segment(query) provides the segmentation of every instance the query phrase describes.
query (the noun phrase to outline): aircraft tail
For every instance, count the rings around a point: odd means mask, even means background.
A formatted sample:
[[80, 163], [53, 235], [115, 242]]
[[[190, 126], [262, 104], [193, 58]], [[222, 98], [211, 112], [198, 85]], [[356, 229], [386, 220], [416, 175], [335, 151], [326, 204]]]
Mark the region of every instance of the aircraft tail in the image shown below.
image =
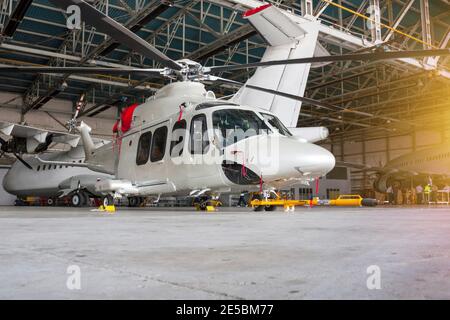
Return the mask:
[[[277, 8], [269, 4], [247, 11], [244, 15], [260, 34], [270, 45], [263, 56], [262, 61], [293, 59], [327, 54], [326, 50], [318, 44], [318, 21], [311, 21], [305, 20], [305, 23], [298, 24]], [[244, 105], [263, 108], [276, 114], [287, 127], [296, 127], [301, 107], [301, 102], [276, 95], [248, 88], [246, 84], [301, 96], [304, 94], [311, 64], [295, 64], [291, 65], [282, 65], [257, 68], [255, 73], [238, 92], [231, 101]]]
[[92, 129], [87, 124], [82, 121], [79, 126], [78, 129], [80, 133], [83, 144], [83, 149], [84, 147], [86, 161], [89, 161], [92, 157], [93, 153], [96, 148], [92, 138], [90, 135], [90, 133]]

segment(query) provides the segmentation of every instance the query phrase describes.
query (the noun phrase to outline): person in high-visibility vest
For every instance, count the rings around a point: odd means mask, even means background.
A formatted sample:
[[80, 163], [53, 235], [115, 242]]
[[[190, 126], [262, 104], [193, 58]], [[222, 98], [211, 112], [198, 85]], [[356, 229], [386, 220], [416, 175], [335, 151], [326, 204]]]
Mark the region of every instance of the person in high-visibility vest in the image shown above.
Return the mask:
[[430, 184], [427, 184], [424, 189], [425, 202], [427, 205], [430, 201], [430, 196], [432, 189]]

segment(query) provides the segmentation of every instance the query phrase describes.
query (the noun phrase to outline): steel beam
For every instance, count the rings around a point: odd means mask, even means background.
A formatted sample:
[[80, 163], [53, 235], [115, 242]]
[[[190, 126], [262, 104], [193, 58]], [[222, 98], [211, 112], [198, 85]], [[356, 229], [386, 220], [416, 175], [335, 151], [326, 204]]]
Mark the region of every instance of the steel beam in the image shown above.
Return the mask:
[[4, 36], [11, 37], [13, 36], [19, 25], [22, 21], [27, 11], [31, 5], [33, 1], [31, 0], [20, 0], [17, 4], [2, 32]]
[[[431, 25], [430, 13], [429, 0], [420, 0], [421, 15], [422, 35], [422, 40], [429, 44], [432, 44], [432, 40]], [[433, 49], [431, 47], [425, 44], [424, 43], [423, 47], [425, 50], [429, 49]]]
[[[397, 18], [392, 26], [392, 28], [397, 29], [410, 9], [413, 4], [414, 4], [415, 0], [410, 0], [402, 9]], [[394, 34], [394, 31], [390, 29], [385, 37], [384, 42], [385, 42], [389, 41]]]

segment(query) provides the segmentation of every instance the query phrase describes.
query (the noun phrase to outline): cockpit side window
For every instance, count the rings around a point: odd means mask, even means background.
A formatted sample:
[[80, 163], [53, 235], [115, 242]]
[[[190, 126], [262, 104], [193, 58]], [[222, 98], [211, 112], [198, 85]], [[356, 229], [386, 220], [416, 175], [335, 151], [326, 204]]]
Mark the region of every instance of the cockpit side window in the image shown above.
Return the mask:
[[204, 154], [208, 152], [209, 142], [207, 130], [207, 122], [206, 115], [200, 114], [193, 117], [191, 121], [190, 134], [189, 147], [191, 154]]
[[[265, 123], [257, 114], [252, 111], [239, 109], [226, 109], [213, 112], [213, 124], [215, 137], [214, 138], [220, 148], [224, 148], [248, 137], [262, 134], [266, 134], [270, 132], [269, 128]], [[216, 141], [217, 138], [220, 141]]]
[[264, 113], [261, 113], [265, 120], [275, 129], [282, 135], [287, 136], [292, 136], [292, 135], [289, 131], [284, 125], [276, 116]]

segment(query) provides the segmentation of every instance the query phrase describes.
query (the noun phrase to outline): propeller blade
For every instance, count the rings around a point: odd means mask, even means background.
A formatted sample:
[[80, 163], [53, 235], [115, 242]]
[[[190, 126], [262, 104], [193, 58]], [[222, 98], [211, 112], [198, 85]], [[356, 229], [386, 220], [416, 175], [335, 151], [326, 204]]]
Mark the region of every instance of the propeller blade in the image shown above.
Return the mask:
[[9, 66], [3, 67], [3, 65], [0, 69], [0, 73], [43, 73], [66, 74], [131, 74], [142, 74], [146, 76], [153, 75], [151, 74], [160, 76], [164, 69], [151, 69], [129, 68], [113, 68], [91, 67], [45, 67], [23, 66]]
[[272, 94], [277, 95], [295, 100], [310, 104], [330, 111], [336, 111], [336, 109], [340, 109], [339, 107], [326, 103], [316, 100], [291, 94], [278, 91], [270, 89], [259, 87], [251, 85], [246, 85], [247, 88], [253, 89]]
[[166, 67], [176, 70], [181, 70], [182, 67], [163, 53], [140, 37], [122, 25], [104, 14], [88, 3], [82, 0], [49, 0], [53, 5], [62, 9], [65, 11], [69, 6], [74, 5], [78, 6], [80, 9], [83, 21], [90, 25], [94, 26], [97, 30], [108, 35], [116, 41], [141, 54], [160, 63]]
[[206, 67], [204, 73], [213, 73], [259, 67], [280, 65], [295, 64], [317, 63], [347, 61], [375, 61], [408, 58], [410, 58], [444, 56], [450, 55], [450, 49], [439, 49], [435, 50], [400, 51], [384, 52], [362, 53], [338, 55], [325, 56], [305, 58], [281, 60], [257, 62], [253, 63], [237, 65], [220, 66]]
[[215, 76], [209, 75], [207, 75], [203, 81], [219, 82], [221, 83], [234, 85], [239, 86], [239, 87], [243, 85], [243, 83], [229, 79]]
[[33, 169], [24, 159], [17, 154], [15, 153], [13, 153], [14, 155], [17, 159], [18, 160], [26, 167], [31, 170]]

